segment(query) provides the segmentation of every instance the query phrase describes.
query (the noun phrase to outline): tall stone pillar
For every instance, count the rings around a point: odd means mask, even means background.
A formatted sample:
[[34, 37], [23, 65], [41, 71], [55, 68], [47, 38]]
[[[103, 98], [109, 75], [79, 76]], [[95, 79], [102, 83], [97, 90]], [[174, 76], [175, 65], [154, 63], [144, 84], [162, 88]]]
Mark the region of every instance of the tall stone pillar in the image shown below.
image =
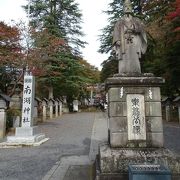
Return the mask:
[[39, 126], [33, 126], [34, 124], [33, 120], [34, 104], [35, 85], [35, 80], [33, 76], [29, 70], [28, 70], [25, 72], [24, 79], [23, 97], [22, 114], [21, 127], [16, 127], [16, 129], [15, 136], [9, 136], [7, 137], [7, 141], [10, 143], [17, 143], [21, 144], [28, 143], [34, 143], [39, 142], [44, 139], [45, 139], [45, 134], [40, 133], [38, 127]]

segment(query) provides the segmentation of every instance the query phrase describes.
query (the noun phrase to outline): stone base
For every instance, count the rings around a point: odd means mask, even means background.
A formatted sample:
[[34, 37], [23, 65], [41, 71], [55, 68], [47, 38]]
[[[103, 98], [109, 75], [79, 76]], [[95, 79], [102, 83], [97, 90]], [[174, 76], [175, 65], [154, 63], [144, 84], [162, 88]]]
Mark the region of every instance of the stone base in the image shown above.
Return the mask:
[[127, 148], [110, 148], [109, 145], [101, 145], [100, 148], [98, 158], [95, 160], [97, 161], [96, 166], [96, 179], [99, 180], [105, 180], [109, 179], [113, 180], [117, 179], [120, 180], [124, 180], [128, 179], [128, 165], [131, 164], [159, 164], [163, 165], [171, 170], [172, 174], [172, 180], [176, 180], [180, 179], [180, 157], [177, 156], [170, 151], [166, 149], [162, 148], [133, 148], [135, 149]]
[[21, 144], [28, 143], [34, 143], [39, 142], [45, 139], [45, 134], [41, 133], [39, 133], [39, 130], [37, 126], [33, 126], [35, 127], [17, 127], [16, 129], [15, 136], [8, 136], [7, 139], [7, 143], [19, 143], [17, 144], [23, 143]]
[[[118, 74], [113, 77], [106, 80], [106, 87], [108, 91], [108, 102], [109, 132], [109, 142], [112, 148], [163, 148], [164, 141], [163, 134], [162, 114], [161, 107], [161, 99], [160, 86], [164, 83], [164, 79], [160, 77], [154, 77], [153, 74], [144, 74], [131, 73], [127, 74]], [[133, 101], [137, 101], [137, 104]]]
[[37, 135], [25, 137], [22, 137], [18, 136], [20, 137], [16, 136], [8, 136], [7, 138], [7, 142], [10, 143], [34, 143], [39, 142], [44, 139], [45, 139], [45, 134], [37, 134]]

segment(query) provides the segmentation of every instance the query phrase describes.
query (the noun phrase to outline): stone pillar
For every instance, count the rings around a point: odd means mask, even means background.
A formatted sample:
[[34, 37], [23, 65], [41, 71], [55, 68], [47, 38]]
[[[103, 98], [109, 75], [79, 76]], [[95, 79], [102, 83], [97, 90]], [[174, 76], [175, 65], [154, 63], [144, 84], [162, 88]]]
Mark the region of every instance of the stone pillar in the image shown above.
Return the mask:
[[62, 103], [63, 102], [59, 101], [59, 116], [62, 116]]
[[[11, 97], [10, 106], [11, 109], [14, 109], [20, 113], [21, 111], [21, 106], [22, 102], [21, 104], [21, 98], [19, 94], [17, 93], [15, 94]], [[13, 117], [13, 126], [14, 128], [19, 127], [20, 127], [20, 121], [21, 123], [20, 119], [20, 115], [17, 115]]]
[[43, 120], [46, 120], [46, 115], [47, 117], [46, 110], [46, 105], [43, 105]]
[[53, 117], [53, 105], [49, 105], [50, 113], [50, 119], [54, 118]]
[[6, 102], [2, 99], [0, 99], [0, 140], [1, 140], [5, 137], [6, 129]]
[[52, 99], [50, 99], [48, 103], [49, 109], [49, 114], [51, 120], [53, 117], [53, 112], [54, 100]]
[[43, 100], [42, 102], [43, 112], [43, 118], [42, 116], [43, 120], [44, 121], [45, 121], [47, 117], [47, 101]]
[[58, 101], [56, 99], [55, 104], [55, 116], [58, 117]]
[[170, 105], [166, 105], [165, 108], [165, 113], [166, 121], [169, 122], [171, 117], [170, 114], [171, 113], [170, 110]]
[[0, 109], [0, 140], [4, 138], [5, 137], [6, 127], [6, 113], [5, 109]]
[[45, 139], [45, 134], [40, 133], [38, 127], [39, 126], [33, 126], [33, 121], [34, 103], [35, 85], [35, 79], [32, 74], [28, 69], [25, 73], [24, 78], [23, 98], [22, 114], [21, 127], [17, 127], [16, 129], [15, 136], [9, 136], [7, 137], [7, 141], [10, 143], [16, 143], [20, 144], [29, 143], [34, 143], [39, 142], [44, 139]]

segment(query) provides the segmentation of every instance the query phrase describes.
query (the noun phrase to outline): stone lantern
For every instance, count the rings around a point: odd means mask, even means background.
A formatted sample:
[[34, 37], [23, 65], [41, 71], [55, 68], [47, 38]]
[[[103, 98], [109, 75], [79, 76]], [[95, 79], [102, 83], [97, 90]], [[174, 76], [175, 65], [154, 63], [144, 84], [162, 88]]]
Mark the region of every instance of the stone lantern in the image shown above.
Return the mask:
[[48, 100], [45, 98], [44, 97], [42, 101], [43, 113], [43, 121], [45, 121], [47, 117], [47, 110]]
[[9, 99], [11, 98], [3, 94], [0, 94], [0, 139], [3, 139], [5, 137], [6, 129], [6, 110], [9, 103], [11, 99]]

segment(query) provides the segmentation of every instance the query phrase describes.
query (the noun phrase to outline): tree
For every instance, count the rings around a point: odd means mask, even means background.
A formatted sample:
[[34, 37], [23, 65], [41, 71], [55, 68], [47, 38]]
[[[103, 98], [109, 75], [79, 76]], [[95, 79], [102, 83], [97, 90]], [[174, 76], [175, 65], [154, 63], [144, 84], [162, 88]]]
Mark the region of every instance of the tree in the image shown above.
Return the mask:
[[179, 0], [175, 0], [177, 1], [173, 3], [172, 4], [173, 9], [168, 13], [167, 18], [169, 22], [168, 25], [166, 33], [167, 46], [166, 51], [166, 57], [165, 61], [166, 65], [166, 71], [164, 75], [165, 76], [167, 81], [167, 85], [165, 88], [165, 93], [169, 95], [169, 96], [180, 95], [180, 81], [179, 77], [180, 73], [180, 55], [179, 51], [180, 47], [180, 34], [179, 36], [180, 28], [180, 2]]
[[0, 22], [0, 81], [1, 81], [0, 85], [0, 89], [3, 93], [8, 94], [8, 86], [12, 88], [9, 95], [11, 96], [13, 94], [17, 84], [21, 79], [23, 74], [22, 67], [24, 56], [22, 52], [22, 47], [20, 43], [21, 37], [20, 30], [15, 26], [10, 26], [4, 23], [5, 22]]
[[[80, 24], [82, 15], [78, 8], [78, 4], [73, 1], [75, 0], [35, 0], [31, 2], [30, 11], [30, 24], [34, 30], [32, 34], [33, 43], [33, 47], [30, 52], [29, 58], [31, 63], [33, 59], [36, 59], [35, 65], [35, 71], [39, 73], [39, 77], [38, 81], [51, 91], [51, 96], [54, 87], [54, 95], [59, 96], [56, 94], [62, 95], [62, 91], [67, 94], [73, 94], [68, 92], [73, 89], [73, 93], [77, 95], [76, 91], [79, 83], [78, 78], [74, 80], [74, 76], [76, 76], [75, 72], [79, 70], [79, 65], [78, 61], [80, 56], [79, 47], [83, 47], [85, 43], [80, 39], [83, 35]], [[25, 10], [29, 9], [26, 5]], [[58, 91], [56, 89], [62, 89]], [[38, 61], [38, 66], [37, 63], [37, 59]]]
[[20, 44], [20, 33], [18, 28], [14, 26], [14, 27], [6, 25], [4, 22], [0, 22], [0, 65], [4, 65], [11, 64], [13, 58], [14, 65], [17, 64], [19, 65], [19, 59], [20, 59], [22, 55], [21, 52], [22, 48]]
[[118, 73], [118, 62], [113, 56], [112, 54], [110, 57], [101, 64], [103, 68], [102, 69], [100, 75], [101, 82], [104, 82], [107, 78], [112, 76], [116, 73]]
[[[30, 23], [34, 28], [39, 30], [48, 29], [50, 33], [65, 40], [72, 48], [73, 46], [73, 53], [78, 54], [79, 54], [79, 47], [84, 47], [85, 42], [84, 42], [79, 38], [84, 35], [81, 30], [82, 16], [81, 12], [78, 8], [78, 4], [73, 0], [33, 0], [30, 7], [30, 19], [31, 19]], [[27, 5], [26, 7], [25, 6], [26, 10], [28, 9]]]

